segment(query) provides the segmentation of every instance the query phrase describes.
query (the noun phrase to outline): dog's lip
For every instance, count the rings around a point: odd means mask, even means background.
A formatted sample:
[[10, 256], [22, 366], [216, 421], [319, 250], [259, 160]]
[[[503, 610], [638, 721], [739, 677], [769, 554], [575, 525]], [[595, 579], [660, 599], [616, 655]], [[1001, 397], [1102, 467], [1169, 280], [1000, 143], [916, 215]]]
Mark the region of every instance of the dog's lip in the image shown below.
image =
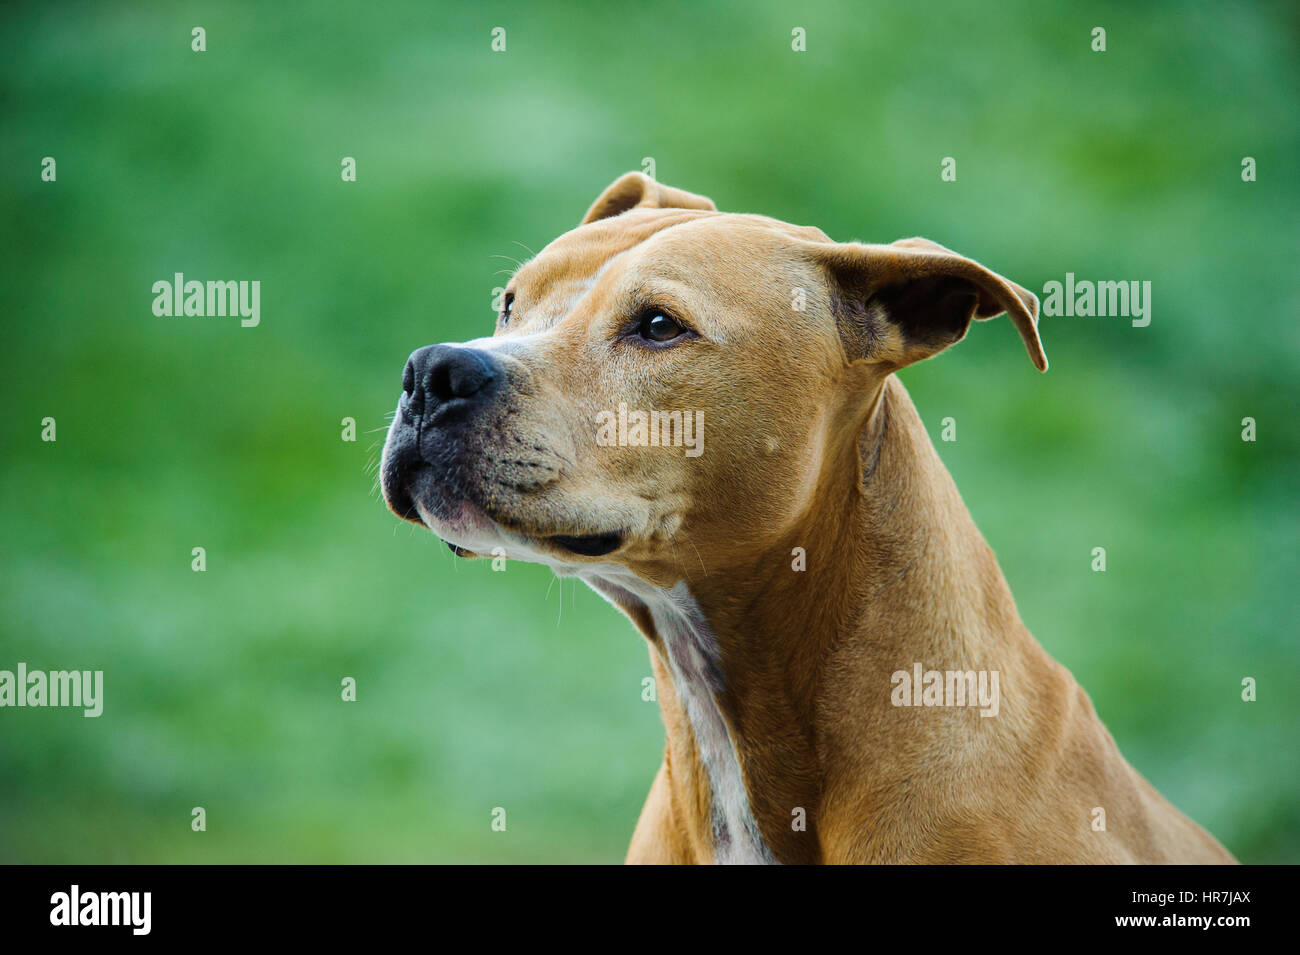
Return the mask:
[[623, 544], [625, 533], [620, 530], [606, 533], [582, 535], [552, 535], [544, 539], [570, 553], [588, 557], [602, 557], [614, 552]]
[[420, 505], [418, 496], [413, 511], [415, 518], [431, 530], [455, 553], [461, 556], [476, 556], [479, 548], [473, 546], [467, 547], [448, 539], [450, 531], [469, 528], [478, 523], [494, 527], [499, 531], [550, 550], [563, 553], [567, 557], [604, 557], [620, 549], [630, 539], [630, 532], [626, 528], [596, 533], [555, 533], [555, 529], [525, 525], [487, 507], [478, 504], [468, 495], [461, 499], [456, 517], [451, 520], [462, 528], [449, 527], [446, 521], [431, 518]]
[[[554, 535], [531, 538], [540, 542], [546, 543], [565, 551], [566, 555], [575, 555], [589, 557], [602, 557], [612, 553], [624, 543], [624, 534], [620, 532], [612, 532], [606, 534], [584, 535]], [[479, 556], [476, 552], [464, 548], [450, 541], [442, 539], [444, 544], [457, 556], [466, 557]]]
[[494, 509], [477, 504], [472, 497], [467, 497], [466, 502], [500, 529], [526, 539], [547, 545], [564, 552], [566, 556], [603, 557], [615, 552], [625, 544], [631, 534], [627, 529], [619, 529], [595, 533], [556, 534], [554, 529], [521, 524]]
[[412, 495], [404, 488], [392, 488], [384, 487], [381, 491], [384, 502], [390, 511], [401, 519], [423, 526], [427, 526], [420, 512]]

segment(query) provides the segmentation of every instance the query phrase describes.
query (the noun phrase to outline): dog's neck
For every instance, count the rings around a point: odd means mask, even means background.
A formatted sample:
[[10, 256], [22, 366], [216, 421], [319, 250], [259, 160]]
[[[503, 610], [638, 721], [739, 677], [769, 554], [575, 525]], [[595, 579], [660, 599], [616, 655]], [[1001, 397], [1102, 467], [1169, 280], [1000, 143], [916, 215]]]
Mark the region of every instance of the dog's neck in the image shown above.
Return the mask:
[[[803, 517], [746, 567], [714, 571], [665, 591], [630, 577], [588, 581], [627, 612], [651, 643], [658, 673], [669, 679], [658, 695], [668, 733], [668, 757], [674, 809], [698, 846], [720, 862], [820, 862], [818, 829], [843, 773], [871, 778], [899, 723], [890, 717], [890, 674], [920, 664], [974, 670], [1008, 649], [995, 643], [988, 619], [951, 619], [954, 589], [973, 596], [959, 605], [1018, 622], [1011, 596], [991, 553], [974, 527], [904, 388], [892, 375], [885, 380], [846, 462], [829, 460]], [[807, 565], [799, 570], [794, 548], [802, 548]]]

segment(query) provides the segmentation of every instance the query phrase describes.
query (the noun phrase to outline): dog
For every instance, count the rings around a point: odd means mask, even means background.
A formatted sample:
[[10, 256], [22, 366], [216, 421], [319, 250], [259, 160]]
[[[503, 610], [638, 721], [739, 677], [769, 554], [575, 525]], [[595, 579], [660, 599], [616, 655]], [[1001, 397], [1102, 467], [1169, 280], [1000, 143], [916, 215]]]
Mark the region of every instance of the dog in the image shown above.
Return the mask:
[[[627, 616], [647, 641], [666, 733], [666, 750], [626, 853], [628, 863], [1233, 863], [1214, 838], [1172, 806], [1127, 763], [1072, 674], [1048, 656], [1021, 622], [1008, 585], [943, 466], [896, 372], [961, 340], [972, 322], [1007, 314], [1036, 368], [1046, 370], [1035, 295], [968, 258], [920, 237], [887, 244], [836, 243], [821, 231], [757, 215], [720, 213], [709, 199], [630, 172], [605, 189], [575, 229], [558, 237], [512, 275], [492, 337], [420, 348], [409, 357], [381, 464], [382, 493], [392, 512], [433, 532], [459, 554], [535, 561], [584, 581]], [[683, 438], [693, 423], [695, 454]]]

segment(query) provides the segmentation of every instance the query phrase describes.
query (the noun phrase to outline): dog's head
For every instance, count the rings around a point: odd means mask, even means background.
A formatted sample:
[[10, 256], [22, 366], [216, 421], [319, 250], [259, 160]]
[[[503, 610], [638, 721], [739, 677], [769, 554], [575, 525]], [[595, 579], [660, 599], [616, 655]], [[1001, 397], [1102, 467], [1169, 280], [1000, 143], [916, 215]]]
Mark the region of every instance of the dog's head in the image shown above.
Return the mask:
[[971, 321], [1009, 312], [1036, 367], [1047, 369], [1036, 329], [1037, 300], [1029, 291], [938, 245], [918, 238], [882, 245], [832, 243], [821, 231], [759, 216], [719, 213], [711, 201], [631, 172], [615, 182], [592, 205], [579, 227], [553, 241], [511, 277], [493, 336], [421, 348], [409, 357], [380, 469], [384, 498], [397, 515], [426, 526], [459, 551], [547, 562], [561, 572], [581, 572], [589, 565], [621, 565], [668, 587], [709, 553], [711, 566], [774, 540], [805, 512], [836, 449], [852, 446], [887, 375], [961, 340]]

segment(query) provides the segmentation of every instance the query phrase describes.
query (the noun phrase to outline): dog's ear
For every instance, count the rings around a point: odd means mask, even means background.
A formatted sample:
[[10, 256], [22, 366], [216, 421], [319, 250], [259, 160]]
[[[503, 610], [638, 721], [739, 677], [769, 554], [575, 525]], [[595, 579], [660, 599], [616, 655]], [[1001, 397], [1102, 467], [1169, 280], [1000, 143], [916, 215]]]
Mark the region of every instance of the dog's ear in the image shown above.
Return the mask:
[[865, 358], [888, 363], [900, 368], [940, 352], [963, 338], [972, 320], [984, 320], [1007, 313], [1018, 330], [1033, 364], [1041, 371], [1047, 371], [1047, 360], [1037, 331], [1038, 299], [1033, 293], [973, 261], [929, 240], [911, 237], [888, 245], [816, 243], [814, 255], [826, 269], [840, 334], [851, 359]]
[[633, 208], [677, 208], [716, 211], [716, 207], [710, 199], [678, 189], [662, 185], [641, 172], [629, 172], [612, 183], [591, 206], [584, 217], [581, 225], [618, 215]]

